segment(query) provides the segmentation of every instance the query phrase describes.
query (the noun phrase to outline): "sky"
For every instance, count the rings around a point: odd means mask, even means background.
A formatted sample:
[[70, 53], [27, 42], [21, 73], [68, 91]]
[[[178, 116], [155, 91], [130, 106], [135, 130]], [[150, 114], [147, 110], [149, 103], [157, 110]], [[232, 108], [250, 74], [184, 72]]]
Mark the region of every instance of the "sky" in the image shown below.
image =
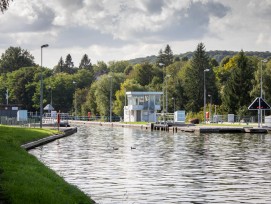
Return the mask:
[[165, 48], [168, 43], [174, 54], [184, 53], [190, 51], [194, 51], [200, 42], [204, 43], [206, 50], [256, 51], [270, 51], [271, 45], [271, 0], [95, 0], [14, 0], [10, 4], [8, 10], [0, 14], [0, 55], [11, 46], [18, 47], [29, 51], [35, 58], [35, 63], [41, 64], [41, 45], [49, 43], [49, 47], [42, 49], [43, 66], [53, 68], [62, 56], [65, 61], [66, 55], [71, 54], [75, 66], [79, 66], [82, 56], [87, 53], [93, 65], [102, 60], [106, 62], [110, 61], [125, 60], [154, 55], [158, 55], [159, 50]]

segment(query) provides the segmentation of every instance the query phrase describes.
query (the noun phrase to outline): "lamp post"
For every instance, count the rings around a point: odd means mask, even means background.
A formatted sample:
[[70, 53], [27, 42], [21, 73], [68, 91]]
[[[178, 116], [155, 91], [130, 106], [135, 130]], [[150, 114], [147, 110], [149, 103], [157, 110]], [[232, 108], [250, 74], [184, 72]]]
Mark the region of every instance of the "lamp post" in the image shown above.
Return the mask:
[[175, 99], [176, 98], [172, 97], [173, 103], [173, 111], [174, 109], [173, 113], [175, 113]]
[[77, 101], [76, 88], [76, 83], [78, 82], [74, 81], [73, 80], [73, 84], [75, 84], [75, 106], [74, 104], [75, 108], [74, 106], [75, 110], [75, 118], [77, 115]]
[[206, 125], [206, 89], [205, 76], [205, 72], [208, 72], [210, 70], [208, 69], [204, 69], [204, 122]]
[[[53, 106], [52, 101], [52, 88], [53, 87], [49, 86], [50, 90], [50, 103], [51, 107], [53, 107], [52, 104]], [[52, 112], [52, 110], [49, 111]]]
[[40, 128], [42, 128], [42, 124], [43, 110], [43, 80], [42, 65], [42, 49], [48, 47], [49, 45], [47, 44], [45, 44], [41, 46], [41, 67], [40, 82]]
[[168, 94], [167, 93], [168, 93], [167, 89], [168, 91], [167, 85], [168, 77], [169, 79], [170, 75], [166, 75], [166, 80], [165, 78], [166, 83], [166, 115], [168, 112]]
[[112, 122], [112, 76], [109, 76], [110, 80], [110, 122]]
[[[266, 63], [267, 61], [268, 60], [264, 59], [262, 60], [261, 61], [261, 74], [260, 89], [260, 97], [262, 100], [263, 94], [262, 81], [263, 81], [262, 78], [262, 72], [263, 62]], [[262, 112], [261, 105], [259, 106], [260, 110], [260, 114], [261, 122], [261, 126], [262, 128], [263, 117], [262, 116]]]
[[211, 124], [212, 120], [212, 95], [210, 94], [207, 95], [210, 97], [210, 101], [209, 114], [209, 121]]
[[162, 88], [163, 90], [162, 89], [163, 93], [163, 122], [165, 122], [165, 113], [164, 115], [165, 109], [165, 101], [164, 86], [164, 73], [165, 75], [164, 70], [164, 65], [166, 64], [162, 63], [159, 63], [159, 66], [161, 66], [163, 70], [162, 69], [163, 73], [163, 84]]

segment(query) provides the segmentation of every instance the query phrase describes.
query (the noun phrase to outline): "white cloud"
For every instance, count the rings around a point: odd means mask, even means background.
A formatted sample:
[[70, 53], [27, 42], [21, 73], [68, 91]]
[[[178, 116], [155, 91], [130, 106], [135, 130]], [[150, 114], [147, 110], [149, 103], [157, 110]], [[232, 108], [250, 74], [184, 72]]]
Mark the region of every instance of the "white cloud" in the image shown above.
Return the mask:
[[83, 54], [87, 53], [94, 63], [98, 60], [118, 60], [157, 54], [159, 50], [169, 44], [175, 53], [195, 50], [196, 46], [199, 42], [205, 43], [207, 50], [213, 49], [220, 50], [236, 50], [245, 49], [263, 51], [270, 49], [271, 41], [269, 36], [271, 32], [271, 1], [267, 0], [190, 0], [117, 0], [113, 1], [109, 0], [61, 0], [57, 1], [51, 0], [44, 1], [34, 0], [28, 0], [12, 1], [8, 10], [0, 17], [0, 48], [2, 52], [10, 46], [19, 46], [30, 51], [35, 57], [38, 64], [40, 56], [40, 45], [47, 43], [51, 46], [45, 50], [49, 57], [44, 61], [45, 66], [53, 67], [62, 55], [64, 59], [69, 52], [77, 66]]

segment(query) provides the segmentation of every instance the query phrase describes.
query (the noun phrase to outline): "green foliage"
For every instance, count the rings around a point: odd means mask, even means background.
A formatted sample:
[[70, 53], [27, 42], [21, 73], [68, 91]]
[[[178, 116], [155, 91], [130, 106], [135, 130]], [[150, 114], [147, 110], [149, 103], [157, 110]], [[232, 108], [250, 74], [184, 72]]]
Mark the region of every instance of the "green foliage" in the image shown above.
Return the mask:
[[0, 61], [0, 73], [6, 73], [10, 72], [15, 71], [22, 67], [28, 67], [35, 66], [34, 59], [34, 57], [26, 50], [24, 50], [19, 47], [9, 47], [2, 55]]
[[84, 54], [79, 65], [79, 69], [85, 69], [90, 71], [94, 71], [93, 70], [92, 66], [91, 61], [88, 56], [87, 54]]
[[[225, 86], [223, 90], [222, 101], [226, 108], [229, 113], [234, 113], [234, 114], [238, 113], [243, 112], [244, 107], [248, 107], [248, 106], [252, 100], [250, 96], [250, 92], [252, 89], [252, 82], [254, 70], [254, 67], [252, 61], [247, 57], [245, 55], [243, 51], [241, 51], [234, 59], [233, 57], [234, 62], [232, 64], [231, 73], [229, 79], [226, 81]], [[225, 66], [229, 63], [231, 63], [231, 60], [225, 65]]]
[[[210, 87], [211, 80], [210, 79], [213, 74], [214, 77], [213, 71], [209, 64], [209, 58], [205, 51], [205, 47], [204, 47], [203, 43], [199, 43], [196, 51], [191, 61], [191, 66], [187, 67], [184, 78], [184, 87], [185, 95], [187, 96], [188, 100], [186, 105], [185, 106], [186, 109], [191, 111], [194, 112], [198, 112], [203, 105], [204, 93], [204, 73], [205, 75], [206, 90], [212, 90], [208, 87]], [[206, 69], [209, 69], [209, 72], [205, 72]]]
[[157, 58], [156, 64], [162, 63], [163, 64], [165, 65], [163, 66], [167, 66], [173, 63], [174, 57], [173, 53], [169, 45], [166, 45], [165, 49], [163, 50], [165, 51], [160, 50], [159, 53], [158, 57]]
[[129, 78], [133, 78], [134, 79], [140, 84], [143, 86], [144, 86], [148, 85], [151, 81], [153, 77], [154, 73], [153, 72], [153, 67], [152, 65], [148, 63], [143, 63], [145, 64], [138, 64], [134, 66], [132, 72], [130, 74]]
[[98, 61], [96, 65], [93, 66], [94, 71], [95, 75], [94, 73], [95, 78], [97, 78], [102, 75], [106, 74], [110, 71], [109, 70], [105, 62], [101, 61]]
[[129, 67], [129, 62], [125, 61], [110, 61], [109, 63], [108, 70], [109, 68], [110, 72], [117, 73], [124, 73], [126, 68]]
[[20, 104], [22, 107], [33, 111], [33, 107], [34, 103], [33, 104], [32, 98], [35, 93], [38, 81], [37, 80], [37, 75], [40, 75], [41, 71], [41, 69], [37, 67], [25, 67], [27, 68], [22, 68], [20, 69], [7, 74], [6, 83], [6, 87], [9, 91], [9, 102], [12, 104]]

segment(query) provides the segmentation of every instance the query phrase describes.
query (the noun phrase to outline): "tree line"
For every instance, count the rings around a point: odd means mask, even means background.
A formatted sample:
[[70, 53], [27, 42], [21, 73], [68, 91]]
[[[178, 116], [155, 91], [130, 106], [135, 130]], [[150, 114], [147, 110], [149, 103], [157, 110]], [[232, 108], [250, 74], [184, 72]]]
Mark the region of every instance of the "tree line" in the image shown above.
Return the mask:
[[217, 114], [226, 114], [230, 113], [245, 116], [256, 114], [246, 109], [255, 98], [260, 96], [261, 78], [264, 96], [267, 102], [271, 103], [271, 92], [269, 88], [271, 84], [271, 62], [263, 63], [261, 57], [247, 55], [243, 50], [233, 56], [226, 56], [219, 62], [209, 56], [203, 43], [199, 43], [196, 48], [191, 58], [185, 57], [175, 57], [169, 45], [159, 51], [155, 63], [143, 62], [135, 65], [125, 61], [113, 61], [106, 63], [102, 61], [92, 64], [88, 55], [84, 54], [78, 67], [74, 66], [71, 54], [67, 55], [65, 59], [61, 58], [53, 69], [41, 67], [35, 64], [33, 56], [26, 50], [16, 47], [10, 47], [2, 55], [0, 61], [0, 104], [6, 104], [6, 94], [8, 89], [10, 104], [19, 104], [23, 108], [33, 112], [39, 110], [40, 88], [40, 75], [43, 74], [44, 82], [44, 98], [43, 105], [49, 104], [52, 96], [55, 110], [75, 114], [75, 109], [78, 115], [86, 116], [90, 111], [92, 115], [109, 116], [110, 91], [112, 90], [113, 115], [122, 116], [125, 103], [125, 91], [168, 91], [168, 113], [177, 110], [186, 110], [189, 116], [203, 119], [204, 91], [204, 80], [206, 85], [207, 102], [209, 106], [212, 98], [212, 113], [216, 107]]

